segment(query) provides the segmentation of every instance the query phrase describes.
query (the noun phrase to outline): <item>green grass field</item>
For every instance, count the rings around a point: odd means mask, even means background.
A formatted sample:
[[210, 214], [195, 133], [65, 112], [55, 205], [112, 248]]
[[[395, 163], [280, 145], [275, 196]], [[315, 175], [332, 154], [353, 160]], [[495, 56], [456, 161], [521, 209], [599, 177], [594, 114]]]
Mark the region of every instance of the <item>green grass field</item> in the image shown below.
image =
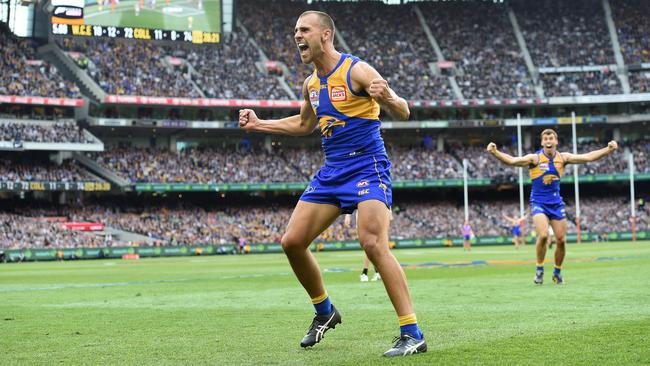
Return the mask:
[[263, 255], [163, 258], [134, 261], [111, 260], [10, 264], [0, 266], [0, 364], [174, 365], [275, 364], [279, 365], [470, 364], [517, 365], [521, 364], [650, 365], [650, 242], [569, 245], [564, 271], [566, 286], [550, 284], [551, 263], [547, 265], [546, 284], [533, 286], [533, 246], [516, 251], [511, 247], [478, 247], [466, 254], [460, 248], [396, 250], [395, 255], [406, 266], [419, 321], [428, 340], [429, 353], [398, 359], [380, 358], [398, 332], [397, 322], [381, 283], [360, 283], [361, 252], [317, 253], [330, 294], [343, 316], [343, 324], [328, 333], [325, 340], [312, 349], [302, 350], [298, 345], [313, 316], [313, 308], [282, 255]]
[[[122, 0], [116, 7], [114, 12], [109, 5], [101, 7], [97, 5], [88, 6], [84, 8], [84, 15], [86, 24], [106, 26], [135, 27], [141, 27], [153, 29], [161, 29], [181, 31], [188, 30], [199, 30], [209, 32], [221, 32], [221, 0], [203, 0], [203, 9], [198, 9], [197, 0], [171, 0], [169, 5], [165, 0], [157, 0], [154, 9], [149, 6], [149, 0], [144, 0], [144, 5], [137, 16], [135, 10], [135, 4], [140, 0]], [[188, 19], [191, 15], [193, 27], [189, 28]]]

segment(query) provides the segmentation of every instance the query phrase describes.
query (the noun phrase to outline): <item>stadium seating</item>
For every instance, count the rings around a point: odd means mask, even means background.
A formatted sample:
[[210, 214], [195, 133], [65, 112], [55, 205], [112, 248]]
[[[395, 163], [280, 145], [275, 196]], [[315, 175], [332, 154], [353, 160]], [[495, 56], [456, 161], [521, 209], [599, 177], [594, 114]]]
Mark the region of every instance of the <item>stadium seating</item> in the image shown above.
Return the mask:
[[[396, 6], [374, 1], [357, 2], [322, 2], [314, 5], [303, 1], [277, 0], [242, 0], [236, 8], [236, 17], [240, 25], [232, 35], [224, 35], [219, 46], [188, 47], [99, 40], [58, 39], [58, 43], [67, 51], [78, 52], [91, 62], [81, 64], [107, 93], [122, 95], [205, 97], [231, 99], [291, 99], [276, 77], [281, 74], [296, 98], [301, 98], [303, 81], [313, 70], [312, 65], [302, 65], [293, 38], [293, 31], [297, 17], [305, 10], [314, 9], [328, 11], [335, 20], [339, 34], [353, 53], [371, 64], [386, 78], [399, 94], [410, 100], [439, 100], [458, 99], [447, 76], [454, 76], [464, 99], [528, 98], [537, 96], [533, 79], [524, 61], [522, 49], [516, 40], [515, 31], [508, 17], [509, 6], [513, 9], [535, 68], [595, 66], [599, 71], [546, 73], [534, 73], [546, 97], [622, 94], [623, 88], [615, 70], [608, 67], [616, 63], [602, 5], [588, 0], [571, 1], [545, 0], [531, 3], [523, 0], [513, 1], [506, 5], [487, 2], [426, 2]], [[627, 65], [639, 65], [650, 60], [647, 37], [650, 32], [640, 15], [648, 5], [638, 0], [611, 3], [623, 56]], [[8, 79], [0, 94], [38, 95], [79, 96], [78, 89], [60, 78], [45, 62], [34, 60], [35, 66], [21, 68], [29, 77]], [[453, 70], [437, 72], [438, 59], [414, 11], [415, 6], [420, 9], [428, 27], [440, 46], [444, 60], [453, 62]], [[646, 73], [633, 68], [628, 73], [632, 93], [648, 92], [648, 78]], [[271, 62], [278, 61], [285, 65], [268, 75], [255, 63], [263, 60], [248, 39], [254, 40]], [[2, 35], [10, 47], [23, 49], [27, 60], [35, 59], [33, 43]], [[5, 53], [3, 64], [11, 76], [16, 55]], [[54, 82], [49, 88], [35, 82], [39, 77]], [[337, 38], [336, 48], [347, 51]], [[26, 93], [25, 88], [42, 88]]]
[[[266, 206], [235, 206], [207, 209], [187, 203], [182, 204], [139, 206], [120, 206], [105, 202], [101, 204], [79, 207], [61, 207], [21, 208], [20, 213], [6, 212], [0, 213], [0, 219], [25, 225], [0, 226], [0, 248], [40, 247], [44, 246], [65, 247], [120, 245], [120, 242], [108, 242], [88, 234], [78, 235], [59, 229], [44, 218], [51, 217], [64, 217], [72, 221], [102, 222], [109, 227], [144, 235], [154, 240], [157, 245], [205, 244], [220, 245], [233, 244], [243, 237], [249, 244], [279, 242], [286, 226], [286, 218], [290, 216], [292, 207], [276, 205]], [[407, 200], [395, 202], [391, 227], [392, 239], [411, 238], [447, 238], [460, 236], [463, 213], [462, 203], [453, 201], [416, 202]], [[583, 197], [581, 201], [582, 223], [581, 227], [584, 232], [602, 233], [629, 229], [629, 202], [625, 203], [625, 197]], [[518, 202], [473, 199], [470, 206], [470, 223], [476, 236], [510, 235], [510, 226], [500, 215], [518, 216]], [[357, 240], [356, 229], [345, 225], [343, 215], [315, 241], [348, 240]], [[649, 216], [645, 210], [640, 210], [637, 229], [646, 230], [650, 227]], [[569, 232], [573, 234], [577, 230], [574, 221], [575, 216], [572, 200], [568, 199]], [[532, 223], [529, 217], [526, 226], [531, 229]], [[50, 234], [43, 234], [46, 228]]]
[[94, 142], [86, 137], [73, 120], [63, 121], [59, 121], [49, 124], [26, 124], [10, 122], [5, 122], [0, 119], [0, 141], [46, 142], [47, 143], [90, 143]]
[[80, 98], [80, 92], [77, 86], [63, 79], [54, 67], [51, 67], [48, 63], [38, 59], [36, 55], [36, 43], [31, 40], [18, 38], [7, 33], [4, 29], [0, 27], [0, 44], [2, 44], [2, 53], [0, 57], [0, 95], [31, 96], [66, 98]]
[[[260, 146], [254, 146], [249, 149], [200, 147], [175, 153], [161, 150], [130, 148], [118, 148], [109, 146], [105, 152], [93, 155], [98, 162], [134, 183], [151, 182], [235, 183], [286, 182], [308, 182], [323, 163], [323, 155], [319, 147], [305, 148], [276, 148], [269, 153]], [[515, 168], [504, 166], [494, 169], [496, 161], [485, 152], [485, 146], [448, 146], [444, 152], [439, 152], [419, 146], [402, 146], [390, 144], [387, 149], [392, 162], [392, 180], [425, 180], [462, 178], [462, 160], [467, 158], [469, 178], [491, 178], [499, 182], [517, 182], [518, 173]], [[623, 150], [628, 146], [635, 155], [637, 172], [650, 171], [647, 158], [648, 140], [639, 140], [631, 143], [622, 142], [618, 153], [596, 162], [580, 166], [580, 174], [604, 174], [627, 171], [627, 161]], [[578, 152], [584, 152], [602, 148], [606, 143], [581, 143]], [[500, 146], [502, 151], [515, 155], [514, 149], [508, 146]], [[561, 151], [571, 151], [568, 146]]]
[[98, 181], [94, 176], [90, 175], [73, 160], [66, 160], [60, 165], [56, 165], [40, 158], [15, 154], [10, 155], [3, 155], [0, 159], [0, 182], [21, 182], [37, 181], [60, 182], [75, 182]]
[[518, 98], [535, 96], [534, 86], [522, 57], [520, 48], [516, 41], [514, 31], [510, 23], [504, 6], [495, 6], [495, 4], [475, 2], [469, 6], [465, 3], [450, 2], [446, 3], [422, 3], [420, 5], [428, 24], [439, 44], [446, 60], [454, 61], [461, 72], [457, 79], [464, 98]]
[[[80, 52], [91, 61], [87, 67], [87, 72], [93, 77], [106, 93], [118, 95], [165, 96], [200, 97], [200, 95], [194, 87], [185, 77], [182, 72], [165, 62], [165, 56], [171, 55], [171, 49], [149, 43], [120, 42], [107, 40], [63, 39], [58, 42], [66, 51]], [[117, 58], [113, 56], [117, 54], [121, 56]]]

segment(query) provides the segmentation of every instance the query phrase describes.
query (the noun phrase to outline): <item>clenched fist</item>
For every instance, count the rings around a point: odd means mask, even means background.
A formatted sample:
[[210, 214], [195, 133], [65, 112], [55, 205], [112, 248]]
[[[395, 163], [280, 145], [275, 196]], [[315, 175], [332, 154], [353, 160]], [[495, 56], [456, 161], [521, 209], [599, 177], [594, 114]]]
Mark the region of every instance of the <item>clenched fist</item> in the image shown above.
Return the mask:
[[370, 84], [369, 89], [369, 95], [373, 98], [378, 101], [387, 101], [392, 98], [387, 81], [383, 79], [373, 79]]
[[239, 126], [245, 130], [254, 130], [259, 120], [254, 111], [250, 109], [243, 109], [239, 111]]
[[496, 144], [492, 142], [490, 142], [487, 147], [487, 151], [491, 153], [491, 154], [495, 154], [497, 150]]
[[618, 145], [616, 141], [613, 140], [608, 143], [607, 147], [611, 153], [612, 152], [615, 151], [618, 147]]

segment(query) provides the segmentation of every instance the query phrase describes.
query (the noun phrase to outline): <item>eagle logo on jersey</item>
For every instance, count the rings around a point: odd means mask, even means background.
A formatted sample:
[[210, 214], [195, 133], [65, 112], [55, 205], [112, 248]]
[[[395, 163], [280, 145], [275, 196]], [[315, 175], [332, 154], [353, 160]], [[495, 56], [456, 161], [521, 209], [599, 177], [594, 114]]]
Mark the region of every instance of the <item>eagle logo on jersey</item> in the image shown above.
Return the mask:
[[543, 178], [543, 183], [546, 185], [550, 185], [553, 181], [560, 180], [560, 178], [555, 175], [551, 174], [547, 175], [546, 174]]
[[322, 135], [327, 138], [332, 136], [333, 128], [338, 126], [345, 127], [346, 123], [343, 121], [338, 120], [332, 117], [326, 116], [320, 118], [319, 123]]

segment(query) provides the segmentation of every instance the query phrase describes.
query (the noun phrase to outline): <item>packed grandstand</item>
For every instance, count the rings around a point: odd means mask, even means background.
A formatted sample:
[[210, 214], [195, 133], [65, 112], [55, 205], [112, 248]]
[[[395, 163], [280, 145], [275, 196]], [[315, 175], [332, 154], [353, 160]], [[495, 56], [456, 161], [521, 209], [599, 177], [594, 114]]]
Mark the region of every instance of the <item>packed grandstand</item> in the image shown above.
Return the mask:
[[[243, 240], [249, 244], [278, 243], [298, 195], [323, 162], [317, 134], [301, 139], [248, 135], [236, 129], [235, 119], [239, 105], [257, 107], [261, 116], [285, 116], [296, 113], [304, 81], [313, 69], [301, 63], [291, 34], [298, 15], [309, 8], [331, 13], [337, 25], [336, 47], [354, 54], [372, 64], [413, 107], [412, 120], [402, 125], [387, 118], [382, 130], [392, 164], [392, 180], [406, 188], [396, 190], [391, 235], [393, 239], [458, 238], [464, 216], [462, 194], [463, 160], [467, 160], [470, 194], [469, 217], [476, 236], [506, 236], [510, 229], [501, 214], [519, 215], [518, 169], [497, 166], [484, 147], [493, 139], [505, 151], [517, 155], [516, 114], [524, 120], [523, 144], [528, 152], [537, 148], [540, 129], [553, 125], [560, 131], [560, 150], [572, 151], [569, 117], [575, 111], [580, 121], [577, 151], [588, 151], [604, 146], [611, 138], [619, 141], [620, 153], [578, 168], [586, 184], [580, 200], [580, 229], [606, 241], [608, 233], [630, 231], [630, 204], [637, 209], [636, 231], [650, 230], [650, 218], [645, 204], [650, 174], [650, 112], [650, 24], [640, 15], [650, 13], [650, 3], [641, 0], [607, 1], [578, 0], [425, 2], [389, 5], [379, 1], [356, 2], [272, 0], [237, 0], [232, 33], [222, 35], [220, 45], [173, 45], [168, 43], [49, 36], [46, 40], [21, 39], [0, 24], [0, 154], [0, 251], [10, 249], [127, 246], [232, 245]], [[356, 240], [356, 231], [340, 219], [316, 241]], [[577, 233], [573, 184], [564, 186], [570, 233]], [[112, 231], [70, 231], [61, 222], [99, 222]], [[630, 203], [628, 154], [633, 156], [635, 174], [639, 175], [637, 199]], [[224, 189], [228, 184], [297, 184], [294, 188]], [[191, 98], [183, 107], [169, 98]], [[192, 193], [182, 185], [203, 187]], [[117, 97], [154, 97], [150, 99], [121, 99]]]

